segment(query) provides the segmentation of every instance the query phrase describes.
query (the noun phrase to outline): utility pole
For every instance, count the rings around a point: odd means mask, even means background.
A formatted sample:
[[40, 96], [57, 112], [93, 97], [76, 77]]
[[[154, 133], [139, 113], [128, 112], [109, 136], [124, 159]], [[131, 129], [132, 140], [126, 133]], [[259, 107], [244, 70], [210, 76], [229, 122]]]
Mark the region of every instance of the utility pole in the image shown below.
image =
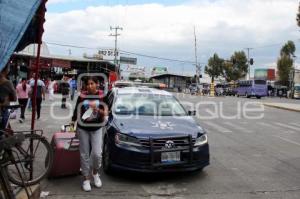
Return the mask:
[[119, 65], [117, 59], [117, 39], [119, 35], [120, 37], [120, 34], [118, 34], [118, 30], [123, 30], [123, 28], [118, 26], [114, 27], [110, 26], [110, 30], [115, 30], [115, 32], [113, 35], [112, 33], [108, 36], [114, 36], [115, 38], [115, 42], [114, 57], [114, 61], [116, 68], [115, 67], [116, 73], [119, 69]]
[[247, 51], [247, 58], [248, 72], [248, 78], [250, 81], [250, 57], [249, 53], [250, 55], [250, 50], [254, 49], [252, 48], [248, 48], [250, 47], [244, 49], [248, 50]]
[[68, 49], [68, 55], [71, 56], [72, 54], [72, 53], [71, 49]]
[[197, 55], [197, 43], [196, 34], [195, 25], [194, 27], [194, 38], [195, 42], [194, 40], [195, 48], [195, 61], [196, 71], [196, 75], [197, 79], [196, 80], [197, 84], [200, 84], [200, 78], [201, 68], [199, 64], [198, 66]]

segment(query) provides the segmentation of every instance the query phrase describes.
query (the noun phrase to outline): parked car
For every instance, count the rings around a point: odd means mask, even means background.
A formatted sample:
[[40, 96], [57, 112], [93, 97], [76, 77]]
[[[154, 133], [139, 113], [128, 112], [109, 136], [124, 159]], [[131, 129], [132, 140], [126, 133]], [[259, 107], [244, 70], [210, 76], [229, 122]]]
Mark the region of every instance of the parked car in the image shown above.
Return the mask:
[[200, 90], [200, 86], [195, 83], [191, 83], [193, 84], [190, 84], [189, 89], [191, 94], [194, 95], [192, 94], [197, 94]]
[[209, 148], [207, 135], [204, 129], [200, 125], [196, 123], [192, 116], [195, 115], [195, 111], [186, 111], [177, 99], [167, 91], [150, 88], [127, 87], [125, 88], [114, 88], [108, 97], [108, 105], [111, 111], [109, 117], [107, 125], [104, 129], [103, 160], [103, 165], [104, 171], [108, 173], [113, 169], [129, 170], [140, 172], [168, 172], [185, 171], [202, 170], [205, 166], [209, 165]]

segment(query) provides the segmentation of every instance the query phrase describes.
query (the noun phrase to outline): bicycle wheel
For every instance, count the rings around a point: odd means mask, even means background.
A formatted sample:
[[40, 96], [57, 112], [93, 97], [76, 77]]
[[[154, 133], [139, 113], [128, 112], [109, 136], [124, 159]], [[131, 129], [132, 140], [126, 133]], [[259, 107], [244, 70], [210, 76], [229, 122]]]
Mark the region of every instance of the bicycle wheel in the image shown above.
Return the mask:
[[[16, 161], [11, 161], [6, 167], [9, 180], [13, 183], [20, 186], [26, 186], [35, 184], [41, 181], [49, 172], [52, 166], [53, 162], [53, 151], [48, 141], [43, 137], [39, 135], [35, 134], [25, 134], [25, 139], [22, 144], [13, 148], [12, 158]], [[32, 147], [30, 147], [30, 143], [32, 143]], [[21, 174], [20, 176], [18, 170], [19, 170]]]
[[0, 199], [13, 199], [15, 198], [13, 192], [12, 188], [9, 181], [8, 180], [6, 170], [4, 170], [1, 166], [0, 169]]

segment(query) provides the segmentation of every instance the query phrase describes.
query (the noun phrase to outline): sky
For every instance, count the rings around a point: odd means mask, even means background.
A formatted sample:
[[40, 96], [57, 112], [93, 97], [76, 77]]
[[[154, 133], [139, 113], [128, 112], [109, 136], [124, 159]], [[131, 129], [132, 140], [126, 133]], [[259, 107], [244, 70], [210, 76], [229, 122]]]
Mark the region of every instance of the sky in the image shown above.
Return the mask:
[[[129, 54], [121, 54], [122, 56], [137, 57], [137, 66], [146, 67], [148, 74], [152, 67], [159, 66], [168, 67], [168, 72], [193, 75], [195, 71], [195, 47], [194, 26], [197, 40], [197, 59], [203, 70], [209, 58], [215, 53], [227, 60], [234, 52], [251, 48], [250, 57], [254, 59], [254, 65], [250, 67], [253, 75], [254, 68], [263, 68], [276, 67], [276, 62], [278, 58], [280, 49], [288, 40], [294, 41], [296, 46], [296, 63], [300, 63], [300, 33], [296, 21], [299, 0], [250, 0], [244, 1], [236, 0], [109, 0], [48, 0], [44, 35], [43, 40], [48, 43], [51, 54], [81, 56], [85, 53], [92, 55], [100, 49], [114, 49], [114, 37], [109, 36], [112, 32], [109, 26], [119, 26], [123, 28], [118, 39], [118, 48], [123, 51], [152, 56], [187, 61], [183, 62], [167, 61]], [[68, 44], [87, 48], [79, 48], [54, 45], [49, 43]]]

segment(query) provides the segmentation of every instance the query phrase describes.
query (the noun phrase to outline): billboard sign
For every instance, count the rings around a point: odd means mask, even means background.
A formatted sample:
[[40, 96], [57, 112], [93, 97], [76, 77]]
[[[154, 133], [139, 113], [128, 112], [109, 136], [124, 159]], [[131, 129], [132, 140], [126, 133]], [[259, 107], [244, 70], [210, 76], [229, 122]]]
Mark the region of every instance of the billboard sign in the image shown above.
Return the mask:
[[271, 80], [275, 80], [275, 69], [255, 69], [254, 78], [256, 79]]
[[137, 63], [137, 58], [127, 57], [120, 56], [120, 63], [123, 64], [127, 64], [136, 65]]
[[152, 72], [151, 70], [151, 75], [159, 75], [168, 73], [168, 71], [167, 67], [153, 67]]

